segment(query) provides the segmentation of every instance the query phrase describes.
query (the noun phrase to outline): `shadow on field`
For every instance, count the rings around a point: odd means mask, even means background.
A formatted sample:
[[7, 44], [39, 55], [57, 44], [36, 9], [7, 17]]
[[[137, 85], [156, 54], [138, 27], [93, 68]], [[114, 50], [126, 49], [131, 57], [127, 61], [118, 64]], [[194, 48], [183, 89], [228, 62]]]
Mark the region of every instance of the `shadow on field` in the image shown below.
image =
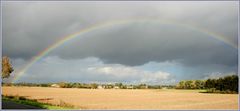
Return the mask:
[[2, 109], [46, 109], [44, 108], [33, 106], [23, 104], [15, 103], [17, 102], [3, 100], [2, 103]]
[[58, 104], [52, 104], [48, 101], [53, 100], [53, 98], [49, 98], [35, 99], [29, 99], [27, 98], [28, 96], [8, 95], [2, 95], [2, 108], [5, 109], [73, 109], [74, 107], [74, 105], [72, 105], [61, 100], [60, 100]]
[[46, 109], [43, 104], [37, 103], [37, 100], [28, 100], [27, 97], [29, 96], [3, 96], [2, 94], [2, 109]]

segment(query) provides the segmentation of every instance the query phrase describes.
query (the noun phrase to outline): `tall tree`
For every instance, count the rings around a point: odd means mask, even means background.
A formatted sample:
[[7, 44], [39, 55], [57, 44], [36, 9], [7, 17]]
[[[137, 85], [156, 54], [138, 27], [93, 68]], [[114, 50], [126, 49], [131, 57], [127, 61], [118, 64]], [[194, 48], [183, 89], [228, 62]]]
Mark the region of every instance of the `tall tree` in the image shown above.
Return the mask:
[[5, 55], [2, 59], [2, 78], [8, 78], [10, 75], [14, 70], [10, 62], [10, 59], [6, 56]]
[[204, 81], [202, 80], [196, 80], [195, 83], [196, 89], [203, 89], [204, 87]]
[[191, 85], [193, 82], [194, 81], [188, 80], [185, 82], [185, 88], [187, 89], [191, 89], [192, 88]]

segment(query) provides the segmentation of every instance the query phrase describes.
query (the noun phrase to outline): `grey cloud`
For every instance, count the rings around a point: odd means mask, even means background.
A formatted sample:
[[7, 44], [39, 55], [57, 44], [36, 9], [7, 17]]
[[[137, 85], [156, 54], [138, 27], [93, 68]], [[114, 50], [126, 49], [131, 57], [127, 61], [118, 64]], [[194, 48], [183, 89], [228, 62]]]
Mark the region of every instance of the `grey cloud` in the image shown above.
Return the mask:
[[126, 19], [139, 19], [143, 18], [158, 19], [160, 20], [165, 19], [182, 23], [191, 24], [201, 27], [207, 30], [222, 34], [222, 35], [226, 36], [229, 41], [237, 45], [237, 16], [238, 4], [235, 2], [211, 2], [206, 2], [75, 2], [61, 2], [57, 3], [53, 2], [3, 2], [3, 54], [8, 55], [13, 58], [21, 58], [28, 59], [35, 55], [55, 42], [65, 36], [78, 31], [88, 26], [107, 21]]
[[184, 64], [188, 66], [212, 64], [217, 64], [229, 66], [237, 66], [237, 50], [229, 45], [206, 34], [184, 27], [176, 25], [170, 24], [157, 24], [154, 22], [147, 22], [145, 23], [133, 23], [129, 25], [123, 25], [117, 26], [109, 31], [109, 29], [103, 29], [96, 32], [84, 35], [66, 43], [62, 46], [55, 50], [52, 54], [57, 55], [61, 57], [66, 59], [81, 58], [90, 57], [88, 56], [98, 57], [106, 63], [118, 63], [133, 66], [138, 65], [142, 65], [150, 61], [154, 61], [161, 62], [174, 60]]

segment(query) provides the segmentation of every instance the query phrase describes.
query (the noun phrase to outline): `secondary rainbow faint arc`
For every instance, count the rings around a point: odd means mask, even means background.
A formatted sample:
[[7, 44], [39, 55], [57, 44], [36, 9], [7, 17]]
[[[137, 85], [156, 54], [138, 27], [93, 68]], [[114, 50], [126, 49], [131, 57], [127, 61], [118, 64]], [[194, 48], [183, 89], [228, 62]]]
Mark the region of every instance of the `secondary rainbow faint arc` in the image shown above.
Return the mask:
[[66, 42], [78, 37], [84, 34], [100, 29], [123, 24], [136, 23], [152, 22], [156, 23], [165, 24], [169, 24], [178, 25], [195, 30], [199, 32], [204, 33], [214, 38], [223, 42], [236, 49], [239, 47], [233, 43], [232, 43], [226, 39], [226, 37], [204, 29], [190, 24], [184, 24], [176, 22], [170, 21], [164, 21], [149, 19], [135, 20], [129, 19], [131, 20], [122, 20], [107, 22], [102, 23], [91, 26], [81, 30], [78, 32], [68, 35], [57, 41], [52, 45], [49, 46], [32, 58], [31, 59], [25, 66], [16, 73], [17, 75], [13, 78], [12, 82], [14, 82], [20, 78], [32, 65], [50, 52], [60, 46]]

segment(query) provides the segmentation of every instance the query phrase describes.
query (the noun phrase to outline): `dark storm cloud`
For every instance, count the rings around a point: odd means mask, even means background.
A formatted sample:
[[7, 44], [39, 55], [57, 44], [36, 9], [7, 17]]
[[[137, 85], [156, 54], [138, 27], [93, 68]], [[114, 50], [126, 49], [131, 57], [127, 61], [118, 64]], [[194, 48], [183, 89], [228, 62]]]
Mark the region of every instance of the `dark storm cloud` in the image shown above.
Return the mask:
[[197, 65], [216, 64], [231, 66], [237, 66], [237, 50], [229, 45], [205, 33], [204, 33], [184, 27], [173, 24], [160, 24], [153, 22], [145, 23], [133, 23], [129, 25], [120, 26], [113, 28], [100, 30], [96, 32], [80, 36], [78, 38], [68, 42], [54, 51], [54, 54], [66, 59], [92, 57], [98, 57], [107, 63], [118, 63], [131, 66], [142, 65], [150, 61], [162, 62], [174, 60], [189, 66]]
[[[225, 36], [227, 40], [236, 44], [237, 36], [237, 13], [238, 6], [237, 2], [98, 2], [85, 2], [71, 3], [63, 2], [59, 3], [49, 2], [8, 2], [3, 4], [3, 55], [7, 55], [13, 58], [20, 58], [29, 59], [61, 38], [72, 33], [80, 30], [88, 26], [105, 21], [128, 19], [137, 19], [144, 18], [174, 21], [198, 26], [210, 31], [218, 33]], [[89, 37], [83, 41], [58, 49], [54, 54], [66, 59], [83, 58], [90, 56], [94, 56], [98, 57], [107, 63], [119, 63], [132, 66], [137, 65], [141, 65], [150, 61], [158, 61], [158, 62], [175, 60], [189, 66], [195, 65], [214, 64], [221, 64], [231, 66], [237, 65], [237, 51], [220, 43], [216, 40], [209, 39], [208, 35], [203, 34], [179, 27], [165, 27], [158, 25], [149, 25], [145, 26], [137, 24], [137, 26], [131, 25], [118, 29], [113, 32], [99, 32]]]

